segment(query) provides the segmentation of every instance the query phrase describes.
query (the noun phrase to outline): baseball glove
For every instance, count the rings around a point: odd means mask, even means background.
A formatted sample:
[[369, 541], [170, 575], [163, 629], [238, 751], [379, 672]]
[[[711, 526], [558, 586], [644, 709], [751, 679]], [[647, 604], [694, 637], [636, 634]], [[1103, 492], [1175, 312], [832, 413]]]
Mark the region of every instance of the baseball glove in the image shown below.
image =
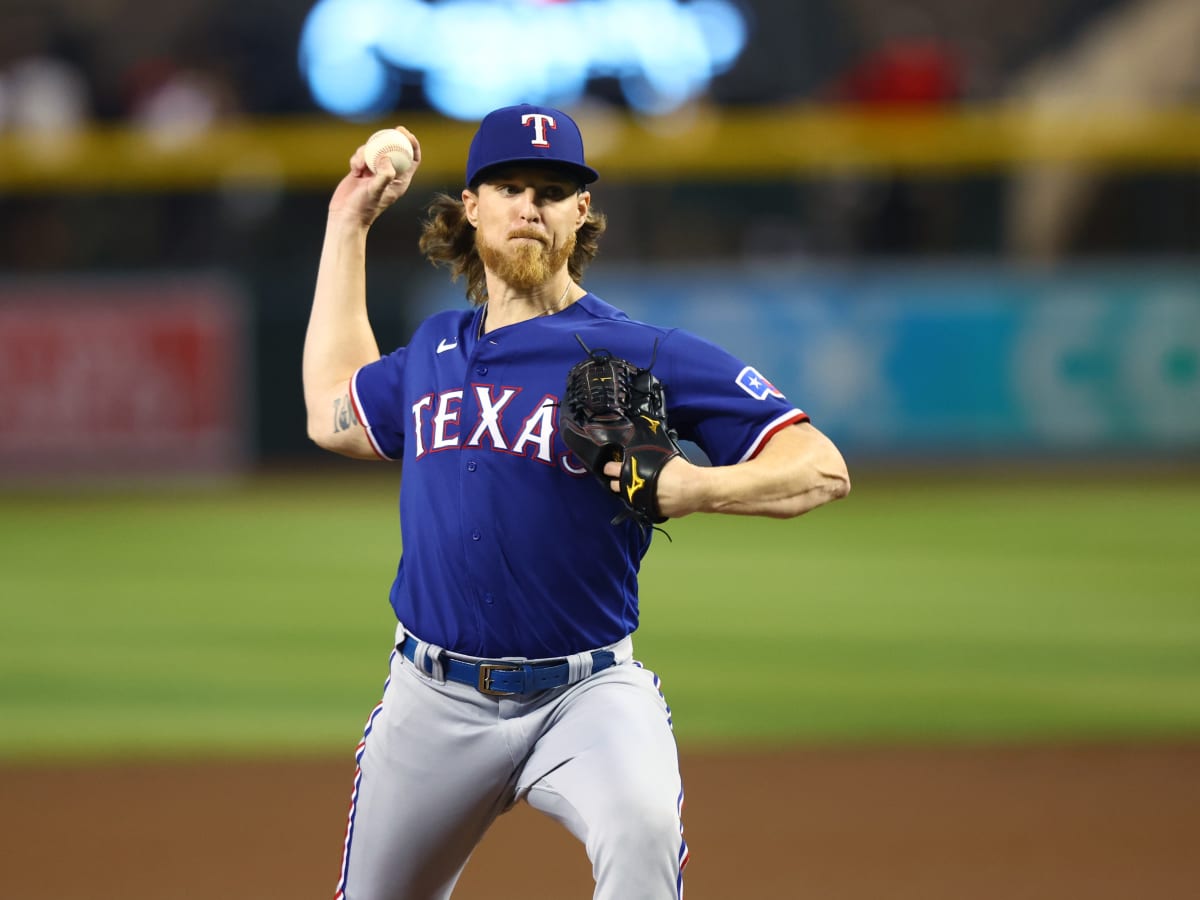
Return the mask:
[[573, 366], [568, 374], [561, 418], [563, 437], [567, 446], [609, 491], [612, 478], [603, 472], [605, 464], [612, 461], [621, 461], [619, 497], [625, 509], [612, 520], [615, 524], [632, 517], [643, 529], [666, 521], [657, 503], [657, 481], [663, 466], [674, 457], [684, 455], [677, 442], [677, 436], [667, 425], [663, 386], [648, 368], [639, 368], [605, 350], [591, 350], [576, 336], [588, 357]]

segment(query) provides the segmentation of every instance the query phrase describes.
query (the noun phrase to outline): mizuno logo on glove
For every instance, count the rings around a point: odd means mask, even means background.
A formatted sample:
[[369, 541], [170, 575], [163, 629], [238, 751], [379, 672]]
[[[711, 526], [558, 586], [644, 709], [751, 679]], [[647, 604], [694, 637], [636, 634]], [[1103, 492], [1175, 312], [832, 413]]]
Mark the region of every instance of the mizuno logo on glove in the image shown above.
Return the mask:
[[614, 523], [631, 517], [643, 529], [665, 521], [657, 502], [657, 479], [663, 467], [671, 458], [684, 455], [667, 423], [664, 386], [649, 370], [654, 365], [640, 368], [606, 350], [592, 350], [577, 336], [587, 356], [568, 372], [560, 419], [562, 436], [567, 446], [607, 489], [611, 490], [611, 477], [603, 473], [604, 465], [615, 458], [623, 460], [617, 497], [626, 509], [614, 519]]

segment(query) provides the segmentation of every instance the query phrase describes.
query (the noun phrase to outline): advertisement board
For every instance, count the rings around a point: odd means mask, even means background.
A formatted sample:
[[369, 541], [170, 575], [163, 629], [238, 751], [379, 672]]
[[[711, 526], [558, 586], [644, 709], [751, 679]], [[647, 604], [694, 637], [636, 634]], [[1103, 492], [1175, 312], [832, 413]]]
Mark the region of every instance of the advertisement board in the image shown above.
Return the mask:
[[0, 471], [4, 480], [115, 476], [137, 479], [162, 475], [227, 474], [244, 467], [248, 454], [248, 420], [253, 392], [247, 380], [246, 319], [237, 291], [222, 280], [162, 277], [134, 279], [84, 278], [0, 282]]

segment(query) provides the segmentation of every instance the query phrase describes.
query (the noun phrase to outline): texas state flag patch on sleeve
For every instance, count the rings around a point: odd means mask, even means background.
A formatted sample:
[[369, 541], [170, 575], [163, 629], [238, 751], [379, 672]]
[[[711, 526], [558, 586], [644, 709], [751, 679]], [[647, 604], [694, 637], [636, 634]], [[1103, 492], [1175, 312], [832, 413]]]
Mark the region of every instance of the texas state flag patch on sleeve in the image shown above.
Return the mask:
[[763, 400], [768, 396], [782, 398], [783, 394], [776, 388], [753, 367], [747, 366], [740, 373], [735, 380], [736, 384], [752, 397], [758, 400]]

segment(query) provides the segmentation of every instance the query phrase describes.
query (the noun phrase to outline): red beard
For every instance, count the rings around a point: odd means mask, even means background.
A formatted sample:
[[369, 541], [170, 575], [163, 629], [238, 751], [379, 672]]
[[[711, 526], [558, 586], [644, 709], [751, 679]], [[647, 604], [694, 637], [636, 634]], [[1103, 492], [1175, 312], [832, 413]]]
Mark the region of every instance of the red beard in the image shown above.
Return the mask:
[[529, 290], [546, 284], [560, 271], [567, 262], [576, 245], [576, 235], [572, 232], [565, 243], [556, 249], [545, 244], [543, 233], [530, 230], [517, 232], [512, 236], [536, 238], [536, 242], [508, 242], [499, 246], [489, 244], [477, 231], [475, 239], [476, 249], [487, 270], [497, 276], [508, 285], [519, 290]]

